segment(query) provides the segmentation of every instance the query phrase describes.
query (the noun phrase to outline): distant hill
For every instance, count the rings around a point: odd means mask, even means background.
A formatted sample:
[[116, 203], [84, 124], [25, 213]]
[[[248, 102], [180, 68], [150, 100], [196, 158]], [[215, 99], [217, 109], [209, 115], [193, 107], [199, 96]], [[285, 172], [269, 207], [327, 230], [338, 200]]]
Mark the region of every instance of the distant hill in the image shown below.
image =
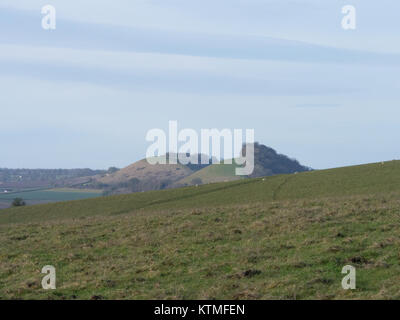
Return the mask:
[[[106, 194], [120, 194], [164, 189], [172, 187], [176, 182], [190, 175], [199, 170], [208, 166], [208, 164], [193, 164], [183, 165], [179, 163], [177, 164], [150, 164], [145, 158], [120, 170], [111, 173], [107, 173], [94, 177], [87, 187], [98, 189], [104, 189]], [[169, 153], [167, 155], [158, 159], [159, 160], [166, 158], [169, 162]]]
[[[105, 195], [129, 193], [180, 187], [185, 186], [238, 180], [251, 177], [269, 176], [277, 174], [300, 172], [309, 170], [309, 168], [302, 166], [299, 162], [284, 155], [279, 154], [273, 149], [261, 144], [255, 143], [255, 168], [253, 174], [248, 177], [235, 175], [236, 164], [201, 164], [201, 155], [197, 155], [199, 164], [162, 164], [150, 165], [145, 158], [122, 169], [112, 167], [107, 170], [73, 169], [69, 170], [61, 169], [0, 169], [0, 192], [20, 191], [33, 188], [64, 187], [72, 187], [90, 189], [103, 190]], [[170, 153], [165, 156], [168, 162]], [[244, 145], [242, 153], [247, 149]]]
[[107, 172], [104, 170], [78, 169], [16, 169], [0, 168], [0, 193], [5, 190], [12, 191], [22, 190], [28, 188], [59, 187], [65, 187], [84, 183], [88, 181], [90, 177]]
[[[153, 165], [148, 163], [145, 158], [128, 166], [120, 170], [116, 170], [98, 175], [93, 178], [90, 183], [86, 184], [87, 188], [103, 189], [106, 195], [156, 190], [211, 183], [232, 181], [252, 177], [250, 178], [280, 174], [308, 171], [311, 169], [300, 164], [297, 160], [291, 159], [285, 155], [279, 154], [273, 149], [259, 143], [255, 143], [254, 147], [255, 159], [255, 168], [253, 173], [249, 176], [237, 176], [235, 170], [238, 166], [234, 162], [231, 164], [201, 164], [201, 155], [197, 155], [199, 164], [158, 164]], [[244, 155], [247, 147], [244, 144], [242, 152]], [[169, 153], [165, 156], [168, 163], [169, 157]]]
[[[190, 185], [208, 183], [232, 181], [247, 178], [262, 177], [280, 174], [286, 174], [300, 172], [310, 171], [310, 168], [302, 165], [296, 160], [282, 154], [278, 154], [274, 149], [258, 143], [254, 143], [254, 172], [249, 176], [237, 176], [235, 170], [238, 167], [233, 160], [231, 164], [225, 164], [222, 162], [219, 164], [213, 164], [190, 175], [177, 182], [177, 185]], [[242, 154], [246, 154], [246, 146], [243, 145]]]
[[[310, 171], [311, 168], [301, 165], [297, 160], [289, 158], [288, 156], [282, 154], [278, 154], [274, 149], [258, 143], [255, 143], [254, 147], [255, 167], [253, 173], [248, 177], [257, 177], [270, 176], [278, 174], [288, 174], [298, 172]], [[246, 151], [246, 146], [244, 146], [242, 152], [245, 153]]]

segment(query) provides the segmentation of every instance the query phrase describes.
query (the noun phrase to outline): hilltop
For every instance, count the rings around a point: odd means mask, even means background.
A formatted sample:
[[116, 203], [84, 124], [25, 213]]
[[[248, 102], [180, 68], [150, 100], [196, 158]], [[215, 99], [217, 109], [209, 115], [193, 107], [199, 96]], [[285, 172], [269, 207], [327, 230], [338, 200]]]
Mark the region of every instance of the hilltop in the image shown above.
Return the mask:
[[[301, 165], [297, 160], [292, 159], [285, 155], [277, 153], [274, 149], [258, 143], [254, 143], [254, 172], [249, 176], [238, 176], [235, 171], [239, 166], [236, 164], [235, 159], [231, 160], [232, 164], [226, 164], [222, 162], [219, 164], [213, 164], [194, 173], [189, 176], [178, 181], [177, 186], [184, 186], [196, 184], [222, 182], [233, 181], [248, 178], [271, 176], [281, 174], [288, 174], [298, 172], [310, 171], [311, 168]], [[246, 154], [246, 145], [244, 145], [241, 151], [243, 155]]]
[[[89, 299], [94, 296], [102, 298], [165, 299], [272, 299], [399, 298], [399, 259], [398, 255], [400, 226], [397, 222], [400, 204], [400, 160], [383, 163], [242, 180], [181, 188], [9, 209], [2, 211], [0, 217], [0, 298], [22, 298]], [[49, 292], [40, 289], [41, 267], [52, 263], [57, 269], [57, 290]], [[357, 290], [341, 290], [342, 267], [350, 263], [357, 268]]]
[[[301, 165], [297, 160], [291, 159], [285, 155], [279, 154], [273, 149], [258, 143], [254, 143], [254, 160], [255, 168], [253, 173], [249, 176], [237, 176], [235, 170], [238, 166], [233, 159], [231, 164], [225, 164], [223, 159], [220, 163], [212, 163], [210, 156], [204, 156], [211, 161], [206, 164], [201, 164], [201, 155], [197, 155], [199, 165], [190, 163], [186, 165], [180, 164], [149, 164], [147, 160], [143, 159], [128, 166], [118, 171], [95, 176], [86, 187], [105, 190], [107, 194], [124, 194], [128, 193], [164, 189], [219, 182], [233, 181], [251, 177], [251, 178], [281, 174], [308, 171], [311, 169]], [[246, 154], [246, 146], [244, 145], [242, 150], [242, 154]], [[166, 157], [168, 162], [169, 154], [158, 159]]]

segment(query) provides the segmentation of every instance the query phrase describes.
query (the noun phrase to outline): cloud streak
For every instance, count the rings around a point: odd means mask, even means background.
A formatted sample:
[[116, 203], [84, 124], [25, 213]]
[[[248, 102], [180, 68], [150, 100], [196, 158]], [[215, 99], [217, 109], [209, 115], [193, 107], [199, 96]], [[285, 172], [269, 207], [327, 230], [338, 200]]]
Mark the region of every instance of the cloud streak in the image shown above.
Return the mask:
[[316, 45], [303, 42], [259, 36], [229, 35], [208, 34], [159, 30], [146, 28], [100, 25], [57, 19], [57, 30], [47, 32], [41, 29], [38, 17], [28, 12], [6, 9], [0, 13], [0, 36], [5, 44], [20, 44], [36, 46], [42, 46], [61, 47], [90, 50], [99, 50], [158, 53], [236, 59], [265, 60], [287, 61], [313, 63], [367, 64], [384, 65], [392, 64], [400, 65], [400, 54], [387, 54], [345, 49]]

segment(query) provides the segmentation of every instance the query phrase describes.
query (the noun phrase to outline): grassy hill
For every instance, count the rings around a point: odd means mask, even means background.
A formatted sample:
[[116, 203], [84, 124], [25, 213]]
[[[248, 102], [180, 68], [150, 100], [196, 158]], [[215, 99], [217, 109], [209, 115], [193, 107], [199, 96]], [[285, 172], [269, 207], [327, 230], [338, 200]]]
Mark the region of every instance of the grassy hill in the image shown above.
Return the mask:
[[[238, 167], [233, 160], [233, 164], [211, 164], [212, 161], [210, 156], [198, 154], [193, 156], [197, 159], [197, 164], [192, 163], [184, 165], [180, 164], [158, 164], [153, 165], [149, 164], [147, 160], [143, 159], [115, 172], [109, 172], [98, 175], [93, 178], [90, 183], [84, 185], [85, 187], [100, 188], [104, 190], [106, 194], [111, 195], [154, 190], [158, 190], [186, 186], [222, 182], [233, 181], [245, 178], [251, 178], [281, 174], [287, 174], [297, 172], [309, 171], [310, 168], [303, 166], [296, 160], [290, 158], [285, 155], [277, 153], [274, 149], [258, 143], [254, 143], [254, 168], [253, 173], [249, 176], [237, 176], [235, 170]], [[158, 158], [158, 160], [165, 160], [168, 162], [169, 157], [173, 155], [167, 154]], [[246, 154], [247, 145], [243, 145], [241, 154]], [[209, 160], [206, 164], [202, 163], [203, 157]]]
[[[165, 298], [268, 299], [400, 298], [399, 232], [400, 192], [400, 160], [382, 163], [229, 182], [176, 189], [156, 191], [3, 210], [0, 213], [0, 298], [47, 298], [88, 299], [96, 297], [108, 299], [118, 298], [149, 299]], [[40, 289], [41, 268], [49, 263], [57, 268], [57, 290], [47, 291]], [[341, 289], [341, 268], [347, 264], [357, 267], [357, 290], [348, 291]]]
[[[211, 183], [232, 181], [247, 178], [251, 178], [269, 176], [280, 174], [286, 174], [298, 172], [310, 171], [311, 168], [303, 166], [296, 160], [282, 154], [278, 154], [274, 149], [258, 143], [254, 143], [254, 168], [253, 173], [249, 176], [237, 176], [235, 170], [239, 167], [233, 159], [231, 164], [224, 164], [223, 162], [219, 164], [214, 164], [195, 172], [189, 176], [185, 177], [177, 182], [176, 185], [194, 185], [204, 183]], [[246, 154], [247, 145], [243, 145], [241, 154]]]
[[[243, 179], [243, 176], [237, 176], [235, 170], [238, 166], [233, 162], [232, 164], [223, 164], [225, 163], [217, 164], [213, 164], [193, 173], [187, 177], [180, 180], [176, 183], [183, 184], [192, 185], [194, 184], [223, 182], [232, 181]], [[201, 183], [196, 183], [196, 181], [199, 182], [201, 181]]]

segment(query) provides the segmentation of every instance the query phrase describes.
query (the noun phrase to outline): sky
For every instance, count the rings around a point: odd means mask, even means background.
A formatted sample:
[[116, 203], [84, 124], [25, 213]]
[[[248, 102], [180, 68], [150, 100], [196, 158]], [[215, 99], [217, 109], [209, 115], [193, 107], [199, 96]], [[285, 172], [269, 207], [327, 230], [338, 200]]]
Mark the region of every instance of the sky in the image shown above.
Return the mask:
[[[111, 166], [124, 167], [144, 157], [150, 144], [144, 139], [150, 129], [159, 128], [167, 131], [169, 120], [177, 120], [179, 129], [190, 128], [197, 130], [211, 128], [254, 129], [256, 140], [313, 168], [319, 169], [389, 160], [400, 158], [398, 139], [400, 131], [400, 79], [399, 2], [391, 0], [326, 0], [99, 0], [71, 1], [61, 0], [0, 0], [0, 88], [1, 140], [0, 167], [17, 168], [83, 168], [104, 169]], [[351, 4], [357, 9], [357, 26], [355, 30], [344, 30], [341, 25], [342, 7]], [[43, 30], [41, 8], [48, 3], [56, 8], [56, 30]]]

